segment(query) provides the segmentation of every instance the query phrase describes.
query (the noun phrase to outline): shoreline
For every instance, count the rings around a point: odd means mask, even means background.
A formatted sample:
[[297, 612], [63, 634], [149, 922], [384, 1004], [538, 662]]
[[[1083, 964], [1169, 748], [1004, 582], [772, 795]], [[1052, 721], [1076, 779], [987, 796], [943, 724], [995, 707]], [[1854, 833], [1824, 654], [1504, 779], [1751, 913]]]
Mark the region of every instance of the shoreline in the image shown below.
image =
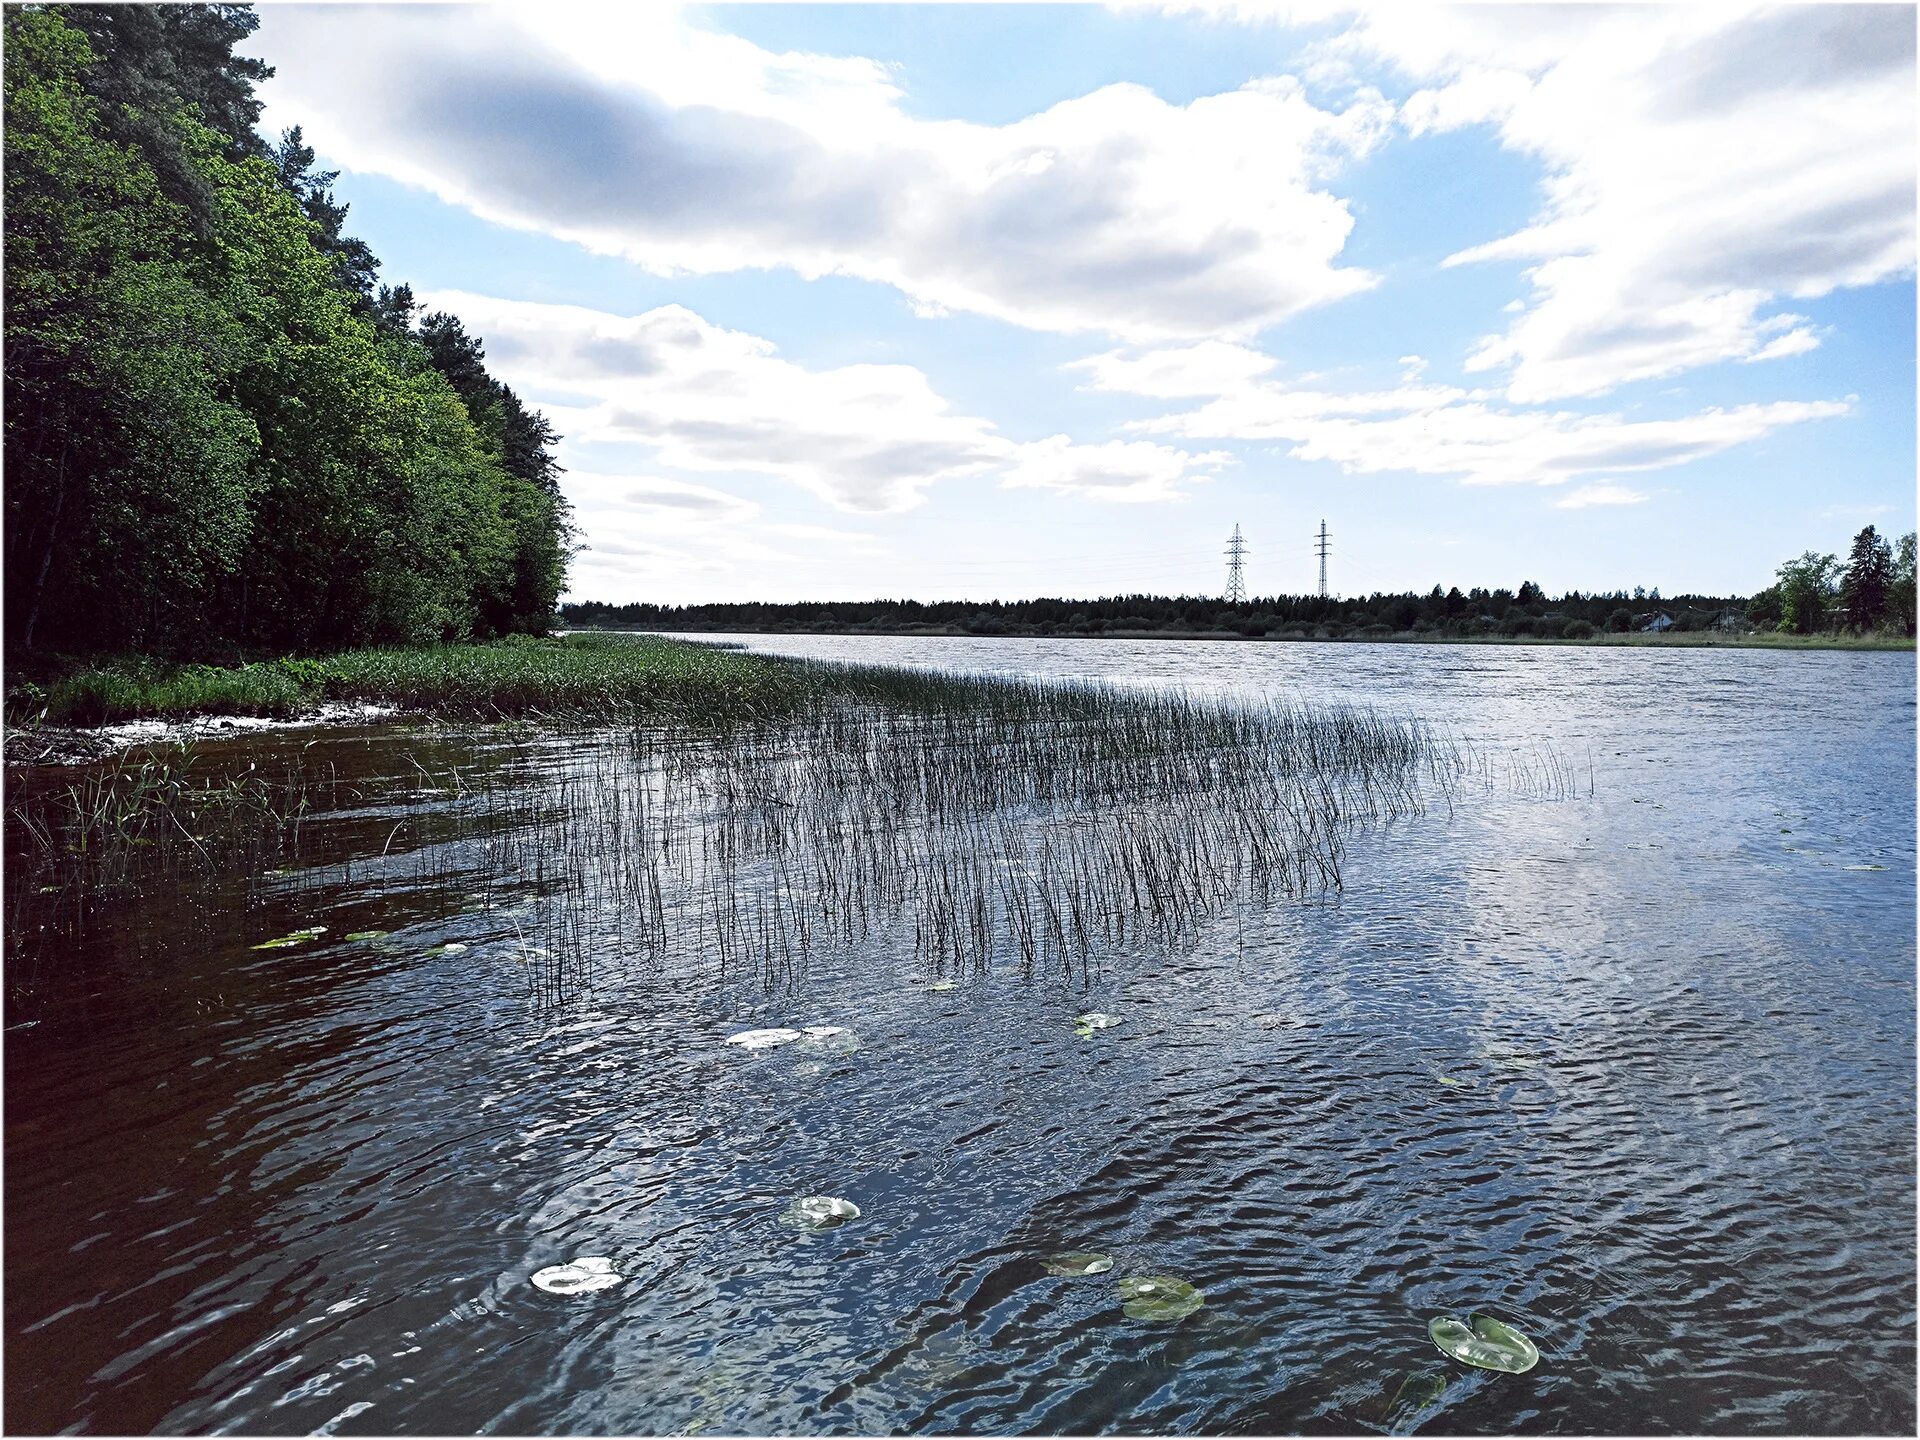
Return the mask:
[[1769, 633], [1731, 634], [1718, 632], [1600, 633], [1588, 638], [1488, 635], [1466, 636], [1398, 632], [1382, 635], [1243, 635], [1233, 631], [1145, 630], [1082, 632], [1034, 630], [1024, 631], [980, 632], [958, 627], [783, 629], [700, 627], [661, 629], [577, 627], [555, 633], [584, 636], [610, 635], [674, 637], [735, 635], [1012, 640], [1168, 640], [1337, 645], [1384, 644], [1588, 648], [1752, 649], [1757, 650], [1914, 652], [1915, 638], [1890, 636], [1802, 635]]
[[[45, 690], [31, 687], [39, 713], [21, 703], [26, 690], [11, 691], [3, 743], [8, 769], [85, 763], [148, 744], [172, 744], [248, 731], [418, 720], [496, 720], [573, 721], [644, 712], [721, 720], [750, 716], [762, 706], [785, 704], [800, 678], [781, 663], [794, 657], [756, 654], [717, 639], [726, 635], [1015, 640], [1304, 641], [1340, 645], [1380, 644], [1913, 653], [1914, 642], [1891, 637], [1671, 635], [1630, 634], [1580, 639], [1491, 636], [1244, 636], [1231, 632], [1130, 631], [1064, 636], [1045, 632], [983, 635], [963, 630], [660, 631], [589, 629], [563, 632], [549, 641], [350, 653], [324, 660], [272, 662], [227, 669], [168, 667], [135, 656], [79, 670]], [[624, 638], [653, 644], [606, 644]]]

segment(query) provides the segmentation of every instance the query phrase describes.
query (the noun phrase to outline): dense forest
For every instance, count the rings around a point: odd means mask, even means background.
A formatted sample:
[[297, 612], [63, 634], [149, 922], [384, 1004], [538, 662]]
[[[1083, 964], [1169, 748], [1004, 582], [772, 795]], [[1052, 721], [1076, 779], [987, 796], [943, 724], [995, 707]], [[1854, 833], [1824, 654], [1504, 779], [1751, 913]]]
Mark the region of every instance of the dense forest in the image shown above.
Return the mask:
[[5, 14], [5, 611], [8, 657], [134, 651], [191, 658], [544, 632], [563, 584], [571, 534], [548, 422], [487, 372], [483, 344], [448, 313], [421, 314], [408, 287], [376, 285], [379, 261], [343, 228], [347, 213], [298, 128], [264, 139], [254, 87], [271, 69], [234, 51], [258, 25], [247, 5], [8, 5]]
[[561, 606], [561, 623], [577, 629], [622, 628], [676, 631], [939, 633], [1006, 635], [1193, 634], [1291, 638], [1474, 637], [1585, 639], [1604, 631], [1779, 631], [1808, 634], [1831, 631], [1915, 633], [1915, 536], [1908, 534], [1894, 548], [1869, 525], [1856, 537], [1848, 564], [1811, 552], [1780, 567], [1776, 584], [1751, 597], [1661, 596], [1658, 589], [1550, 596], [1529, 580], [1514, 590], [1434, 586], [1430, 592], [1341, 597], [1271, 596], [1230, 604], [1216, 597], [1126, 594], [1088, 600], [1046, 598], [1018, 601], [747, 603], [677, 606], [572, 602]]

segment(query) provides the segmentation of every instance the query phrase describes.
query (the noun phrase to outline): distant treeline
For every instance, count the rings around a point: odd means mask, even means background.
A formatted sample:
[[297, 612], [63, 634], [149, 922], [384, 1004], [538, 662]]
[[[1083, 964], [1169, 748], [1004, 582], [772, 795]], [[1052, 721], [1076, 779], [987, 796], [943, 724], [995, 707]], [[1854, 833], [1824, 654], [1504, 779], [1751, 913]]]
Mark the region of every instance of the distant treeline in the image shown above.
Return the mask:
[[1744, 600], [1726, 597], [1685, 596], [1663, 601], [1657, 592], [1569, 595], [1552, 601], [1529, 581], [1516, 590], [1452, 589], [1355, 597], [1268, 596], [1230, 605], [1217, 597], [1129, 594], [1084, 600], [1046, 598], [1018, 601], [752, 603], [679, 606], [574, 602], [561, 605], [561, 623], [574, 628], [644, 628], [676, 630], [806, 631], [893, 631], [927, 629], [983, 634], [1223, 633], [1330, 638], [1401, 633], [1567, 637], [1586, 637], [1602, 629], [1624, 632], [1669, 619], [1676, 628], [1706, 629], [1730, 617], [1746, 629]]
[[1688, 595], [1662, 598], [1658, 589], [1548, 596], [1530, 580], [1515, 589], [1452, 588], [1350, 597], [1268, 596], [1230, 605], [1216, 597], [1128, 594], [1085, 600], [1046, 598], [1020, 601], [731, 603], [678, 606], [572, 601], [561, 606], [561, 623], [575, 629], [618, 628], [694, 631], [899, 633], [921, 631], [988, 635], [1223, 634], [1293, 638], [1383, 637], [1400, 634], [1463, 638], [1484, 636], [1585, 639], [1600, 633], [1781, 630], [1805, 634], [1825, 630], [1914, 632], [1914, 535], [1903, 536], [1896, 551], [1869, 526], [1855, 540], [1852, 562], [1843, 569], [1834, 557], [1809, 554], [1780, 568], [1780, 582], [1752, 597]]
[[251, 650], [304, 651], [546, 630], [563, 583], [570, 531], [547, 421], [487, 372], [482, 345], [449, 313], [419, 315], [409, 288], [376, 286], [377, 259], [342, 229], [347, 213], [296, 127], [271, 144], [258, 135], [255, 86], [271, 69], [233, 52], [259, 23], [242, 5], [9, 5], [5, 12], [5, 586], [7, 651], [138, 651], [200, 657]]

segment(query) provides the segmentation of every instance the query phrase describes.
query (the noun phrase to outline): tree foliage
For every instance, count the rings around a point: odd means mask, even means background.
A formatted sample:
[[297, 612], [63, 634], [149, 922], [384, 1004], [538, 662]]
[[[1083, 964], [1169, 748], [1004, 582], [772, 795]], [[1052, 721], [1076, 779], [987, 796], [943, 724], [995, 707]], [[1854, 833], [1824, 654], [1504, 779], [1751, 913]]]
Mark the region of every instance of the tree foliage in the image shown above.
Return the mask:
[[1877, 628], [1886, 618], [1893, 578], [1893, 559], [1891, 547], [1871, 524], [1857, 534], [1853, 542], [1848, 566], [1840, 584], [1841, 600], [1846, 608], [1848, 625], [1855, 630], [1865, 631]]
[[1212, 596], [1125, 594], [1092, 599], [1045, 598], [992, 602], [886, 600], [781, 604], [756, 602], [679, 606], [572, 601], [560, 609], [567, 626], [685, 630], [910, 632], [919, 629], [987, 634], [1103, 634], [1120, 633], [1365, 636], [1407, 633], [1437, 636], [1583, 637], [1587, 628], [1623, 631], [1643, 627], [1664, 612], [1678, 631], [1705, 630], [1729, 621], [1744, 629], [1747, 612], [1737, 597], [1677, 596], [1658, 611], [1627, 607], [1632, 598], [1624, 591], [1589, 594], [1573, 591], [1553, 600], [1530, 581], [1517, 590], [1475, 588], [1334, 597], [1311, 595], [1257, 596], [1234, 605]]
[[1776, 626], [1782, 632], [1809, 634], [1825, 628], [1831, 610], [1837, 602], [1840, 567], [1834, 555], [1809, 551], [1779, 567], [1775, 588], [1780, 616]]
[[446, 639], [547, 629], [563, 581], [570, 534], [547, 422], [485, 372], [483, 345], [446, 315], [418, 327], [407, 287], [375, 289], [376, 259], [342, 229], [347, 215], [297, 127], [270, 146], [253, 133], [252, 83], [270, 72], [231, 51], [256, 23], [245, 6], [9, 6], [6, 22], [6, 606], [8, 647], [196, 653], [261, 648], [320, 650], [358, 643]]
[[1916, 628], [1916, 534], [1911, 531], [1900, 538], [1895, 551], [1889, 595], [1891, 623], [1909, 636], [1914, 636]]

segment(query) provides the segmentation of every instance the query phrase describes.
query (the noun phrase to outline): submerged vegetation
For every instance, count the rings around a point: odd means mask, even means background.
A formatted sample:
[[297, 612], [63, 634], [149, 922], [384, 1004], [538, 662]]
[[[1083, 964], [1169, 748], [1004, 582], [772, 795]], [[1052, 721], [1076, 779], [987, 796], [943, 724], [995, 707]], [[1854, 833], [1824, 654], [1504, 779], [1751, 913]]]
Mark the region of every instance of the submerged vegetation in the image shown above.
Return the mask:
[[[207, 775], [192, 752], [165, 745], [76, 772], [35, 771], [9, 790], [10, 895], [28, 900], [43, 887], [94, 895], [167, 869], [249, 879], [283, 866], [413, 867], [422, 887], [469, 877], [521, 877], [508, 952], [538, 988], [559, 994], [610, 964], [685, 966], [769, 982], [800, 973], [814, 953], [897, 944], [935, 985], [1004, 963], [1084, 975], [1099, 952], [1140, 944], [1186, 944], [1223, 917], [1340, 887], [1346, 839], [1355, 829], [1405, 816], [1488, 766], [1416, 723], [1364, 710], [1208, 701], [1183, 693], [791, 661], [657, 641], [350, 655], [326, 677], [328, 695], [400, 697], [485, 717], [569, 697], [583, 714], [618, 703], [625, 720], [580, 727], [554, 760], [551, 727], [501, 742], [488, 766], [351, 783], [294, 759], [279, 774]], [[1509, 785], [1568, 794], [1575, 778], [1549, 751], [1536, 746], [1506, 771]], [[324, 931], [283, 924], [253, 941], [323, 948]], [[1075, 1022], [1085, 1036], [1118, 1022], [1092, 1012]]]

